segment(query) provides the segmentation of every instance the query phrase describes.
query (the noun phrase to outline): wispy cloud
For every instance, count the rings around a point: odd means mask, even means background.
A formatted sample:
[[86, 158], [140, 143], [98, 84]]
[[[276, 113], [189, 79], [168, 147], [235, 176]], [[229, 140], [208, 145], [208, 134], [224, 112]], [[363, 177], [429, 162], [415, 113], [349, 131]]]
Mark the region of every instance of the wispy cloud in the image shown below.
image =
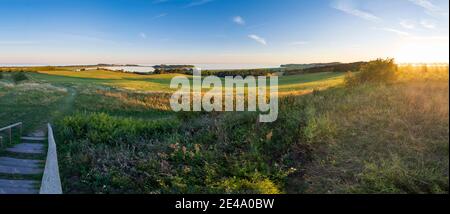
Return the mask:
[[153, 19], [158, 19], [164, 17], [168, 15], [168, 13], [163, 13], [159, 14], [153, 17]]
[[143, 32], [139, 33], [139, 35], [142, 39], [146, 39], [147, 37], [148, 36], [144, 33]]
[[413, 22], [409, 20], [403, 20], [399, 23], [403, 28], [410, 29], [414, 29], [415, 27], [415, 26], [414, 22]]
[[436, 23], [434, 21], [426, 20], [421, 20], [420, 24], [425, 28], [430, 29], [435, 29], [436, 27]]
[[436, 16], [436, 15], [441, 16], [446, 16], [450, 15], [441, 8], [432, 3], [431, 1], [427, 0], [408, 0], [411, 2], [418, 6], [419, 6], [425, 9], [429, 15]]
[[200, 6], [214, 1], [215, 0], [192, 0], [189, 4], [184, 7], [186, 8], [193, 7], [197, 6]]
[[233, 17], [233, 22], [240, 25], [245, 25], [246, 23], [244, 19], [240, 16], [237, 16]]
[[336, 9], [348, 14], [373, 22], [377, 22], [381, 21], [381, 18], [380, 18], [374, 14], [368, 11], [366, 11], [356, 8], [352, 3], [352, 2], [344, 0], [336, 0], [338, 1], [334, 1], [334, 2], [331, 6]]
[[445, 43], [447, 43], [448, 45], [449, 41], [449, 36], [411, 36], [410, 39], [416, 40], [433, 41]]
[[253, 34], [252, 35], [248, 35], [249, 38], [263, 45], [267, 45], [267, 43], [265, 39], [257, 35]]
[[416, 23], [412, 21], [408, 20], [403, 20], [399, 23], [403, 28], [408, 29], [416, 29], [416, 25], [422, 26], [423, 28], [430, 29], [435, 29], [437, 24], [436, 23], [435, 21], [427, 19], [423, 19], [418, 23]]
[[374, 28], [376, 29], [388, 32], [394, 33], [400, 36], [409, 36], [411, 35], [407, 32], [392, 28]]

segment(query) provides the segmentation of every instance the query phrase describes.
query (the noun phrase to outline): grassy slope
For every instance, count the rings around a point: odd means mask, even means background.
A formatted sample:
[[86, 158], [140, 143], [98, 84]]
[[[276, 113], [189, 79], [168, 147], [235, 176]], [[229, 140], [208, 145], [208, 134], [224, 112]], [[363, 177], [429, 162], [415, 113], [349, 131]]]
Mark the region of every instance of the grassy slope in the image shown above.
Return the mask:
[[[258, 127], [253, 125], [254, 118], [239, 114], [229, 116], [211, 115], [188, 121], [178, 134], [170, 134], [164, 141], [153, 139], [151, 144], [141, 144], [117, 146], [89, 144], [86, 140], [65, 144], [61, 151], [62, 173], [66, 191], [73, 192], [206, 192], [239, 192], [243, 189], [253, 192], [305, 192], [312, 193], [345, 192], [448, 192], [448, 73], [445, 81], [409, 81], [388, 86], [364, 86], [351, 89], [339, 88], [324, 90], [342, 83], [342, 74], [320, 73], [304, 75], [280, 77], [280, 90], [282, 95], [301, 94], [317, 89], [325, 91], [309, 95], [283, 98], [279, 122], [273, 125]], [[47, 82], [67, 89], [66, 93], [46, 85], [44, 90], [23, 86], [6, 87], [0, 84], [0, 123], [6, 124], [19, 118], [32, 124], [78, 111], [105, 112], [113, 116], [151, 119], [173, 117], [173, 113], [167, 108], [167, 99], [163, 95], [145, 94], [120, 90], [127, 89], [167, 93], [171, 75], [144, 76], [103, 71], [69, 72], [65, 70], [30, 74], [35, 82]], [[47, 107], [58, 110], [61, 103], [65, 104], [60, 114], [48, 112]], [[235, 143], [243, 140], [248, 143], [248, 148]], [[217, 146], [213, 148], [205, 144], [216, 140]], [[261, 173], [254, 174], [254, 167], [259, 168]], [[14, 108], [18, 104], [27, 104], [22, 108]], [[203, 141], [206, 148], [196, 146]], [[73, 93], [73, 100], [64, 98]], [[290, 166], [297, 171], [288, 173]], [[201, 156], [186, 157], [191, 153]], [[119, 90], [108, 88], [116, 86]], [[0, 80], [3, 84], [9, 80]], [[193, 187], [187, 190], [185, 185]], [[273, 145], [284, 145], [279, 148]]]
[[[141, 75], [125, 74], [99, 71], [97, 78], [85, 78], [78, 73], [74, 73], [69, 71], [56, 71], [69, 76], [52, 75], [36, 73], [26, 73], [30, 79], [17, 85], [12, 82], [11, 73], [3, 73], [3, 77], [0, 81], [0, 127], [19, 122], [24, 122], [24, 132], [28, 132], [45, 127], [46, 122], [52, 122], [65, 116], [79, 111], [96, 112], [107, 112], [113, 115], [122, 116], [131, 116], [145, 118], [151, 118], [166, 117], [172, 113], [167, 111], [168, 100], [167, 96], [161, 95], [149, 96], [132, 93], [121, 92], [114, 90], [108, 86], [112, 80], [127, 81], [132, 84], [134, 80], [121, 79], [124, 78], [131, 78], [138, 79]], [[155, 76], [150, 78], [157, 82], [158, 88], [170, 76], [160, 77]]]
[[353, 89], [336, 89], [308, 98], [311, 106], [315, 109], [316, 127], [316, 133], [311, 141], [313, 150], [313, 161], [306, 166], [302, 176], [291, 176], [287, 189], [291, 192], [328, 193], [439, 193], [448, 192], [449, 154], [449, 106], [448, 81], [428, 81], [403, 83], [387, 86], [364, 86]]
[[30, 131], [34, 129], [42, 127], [45, 123], [50, 121], [58, 114], [60, 106], [64, 104], [64, 98], [67, 94], [67, 90], [64, 88], [56, 87], [49, 84], [40, 84], [29, 81], [19, 85], [14, 85], [12, 82], [8, 81], [8, 75], [4, 75], [5, 79], [0, 81], [0, 127], [17, 122], [24, 122], [25, 131]]

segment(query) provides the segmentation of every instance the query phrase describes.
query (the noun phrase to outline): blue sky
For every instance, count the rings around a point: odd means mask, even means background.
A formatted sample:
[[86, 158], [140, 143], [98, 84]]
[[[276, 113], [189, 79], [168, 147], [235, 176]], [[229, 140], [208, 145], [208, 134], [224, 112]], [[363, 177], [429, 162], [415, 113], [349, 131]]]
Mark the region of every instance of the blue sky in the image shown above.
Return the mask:
[[95, 63], [235, 63], [267, 64], [302, 63], [339, 61], [344, 62], [374, 59], [378, 57], [395, 57], [402, 62], [448, 62], [449, 36], [449, 23], [448, 0], [0, 0], [0, 63], [74, 64]]

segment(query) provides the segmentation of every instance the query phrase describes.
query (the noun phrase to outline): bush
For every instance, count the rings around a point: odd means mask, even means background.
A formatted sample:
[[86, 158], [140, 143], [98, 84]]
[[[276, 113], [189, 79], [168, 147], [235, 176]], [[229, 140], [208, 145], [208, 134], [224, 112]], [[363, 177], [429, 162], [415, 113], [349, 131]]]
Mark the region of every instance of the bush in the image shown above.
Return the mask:
[[354, 73], [350, 71], [348, 71], [345, 76], [344, 79], [344, 84], [348, 87], [353, 87], [359, 84], [359, 82]]
[[371, 61], [363, 65], [358, 73], [354, 75], [351, 73], [347, 74], [346, 79], [345, 77], [345, 82], [347, 86], [353, 86], [366, 83], [390, 83], [396, 80], [397, 76], [397, 72], [398, 68], [393, 59], [376, 59], [378, 60]]
[[16, 82], [16, 84], [22, 81], [28, 80], [28, 77], [22, 72], [17, 72], [12, 74], [12, 78], [15, 84]]

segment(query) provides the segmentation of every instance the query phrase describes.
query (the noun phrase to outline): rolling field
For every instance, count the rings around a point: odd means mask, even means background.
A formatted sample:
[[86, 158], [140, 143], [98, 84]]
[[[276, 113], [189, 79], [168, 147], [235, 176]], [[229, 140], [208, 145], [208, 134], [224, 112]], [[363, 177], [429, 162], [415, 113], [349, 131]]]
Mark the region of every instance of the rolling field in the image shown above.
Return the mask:
[[[16, 121], [25, 121], [29, 127], [35, 127], [44, 121], [51, 121], [59, 114], [65, 114], [80, 111], [116, 113], [114, 115], [148, 118], [158, 117], [166, 115], [173, 115], [169, 107], [170, 94], [176, 90], [169, 88], [171, 78], [182, 74], [139, 75], [135, 74], [100, 70], [85, 71], [53, 70], [26, 73], [30, 80], [16, 86], [8, 78], [9, 74], [5, 73], [5, 78], [0, 83], [0, 98], [3, 118], [0, 122], [0, 126], [12, 123]], [[319, 73], [279, 77], [279, 86], [280, 96], [310, 93], [314, 90], [321, 90], [342, 84], [344, 75], [340, 73]]]
[[[51, 122], [57, 117], [80, 111], [97, 112], [107, 112], [116, 116], [132, 116], [138, 118], [155, 118], [173, 115], [169, 105], [170, 93], [176, 91], [169, 87], [172, 78], [182, 74], [141, 75], [101, 70], [84, 71], [57, 70], [41, 71], [27, 73], [30, 80], [16, 86], [9, 78], [10, 74], [4, 73], [4, 79], [0, 81], [0, 104], [2, 108], [0, 126], [10, 124], [16, 121], [26, 122], [28, 130], [45, 125], [43, 122]], [[314, 90], [321, 90], [342, 84], [344, 75], [340, 73], [320, 73], [310, 74], [279, 77], [279, 86], [280, 96], [310, 93]]]
[[106, 71], [89, 71], [77, 72], [65, 70], [40, 71], [25, 74], [30, 78], [16, 85], [11, 80], [11, 73], [4, 73], [0, 83], [0, 126], [23, 120], [28, 131], [41, 128], [44, 122], [52, 122], [56, 128], [59, 160], [64, 192], [69, 193], [346, 193], [448, 193], [449, 154], [448, 93], [448, 69], [443, 72], [412, 73], [403, 71], [396, 82], [389, 84], [365, 84], [349, 88], [344, 86], [345, 74], [332, 72], [284, 76], [279, 78], [280, 100], [279, 118], [275, 123], [265, 124], [256, 123], [257, 114], [249, 112], [235, 113], [173, 113], [168, 102], [172, 90], [168, 87], [173, 74], [153, 75], [148, 76]]
[[[127, 73], [115, 72], [99, 70], [94, 70], [92, 71], [40, 71], [37, 73], [32, 73], [31, 75], [35, 80], [61, 84], [91, 84], [102, 85], [138, 91], [149, 92], [158, 92], [162, 93], [167, 92], [173, 92], [174, 90], [169, 87], [171, 79], [176, 76], [185, 76], [187, 75], [175, 74], [147, 75], [139, 75]], [[341, 84], [343, 81], [344, 74], [340, 73], [324, 72], [326, 73], [308, 74], [279, 77], [279, 88], [280, 92], [285, 94], [306, 91], [311, 91], [315, 89], [323, 89]]]

